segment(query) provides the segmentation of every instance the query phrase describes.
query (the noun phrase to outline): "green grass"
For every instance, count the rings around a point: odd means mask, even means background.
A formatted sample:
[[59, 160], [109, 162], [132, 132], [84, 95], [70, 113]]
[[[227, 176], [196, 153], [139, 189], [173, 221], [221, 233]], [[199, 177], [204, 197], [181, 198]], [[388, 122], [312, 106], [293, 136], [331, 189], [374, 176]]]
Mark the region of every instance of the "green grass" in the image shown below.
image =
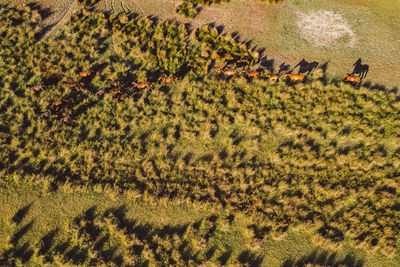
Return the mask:
[[[274, 264], [322, 260], [311, 253], [319, 246], [318, 253], [338, 252], [335, 262], [359, 260], [372, 264], [378, 262], [396, 265], [399, 255], [399, 216], [398, 180], [400, 131], [397, 122], [400, 112], [399, 96], [396, 92], [363, 86], [355, 88], [316, 70], [306, 83], [291, 84], [239, 77], [229, 79], [205, 67], [230, 62], [232, 68], [244, 62], [249, 66], [256, 57], [242, 45], [208, 27], [191, 34], [176, 23], [153, 23], [147, 19], [82, 12], [72, 15], [66, 24], [47, 39], [38, 40], [40, 17], [24, 6], [1, 10], [0, 31], [4, 37], [0, 42], [0, 119], [0, 175], [5, 205], [1, 228], [5, 233], [2, 248], [10, 248], [0, 261], [17, 264], [21, 259], [90, 265], [99, 264], [93, 255], [99, 252], [106, 263], [122, 261], [140, 263], [199, 264], [209, 262], [225, 264], [270, 262]], [[40, 238], [58, 227], [62, 230], [59, 242], [69, 242], [75, 249], [40, 257]], [[17, 211], [32, 202], [30, 210], [38, 215], [17, 225], [10, 221]], [[130, 86], [131, 81], [153, 81], [153, 87], [141, 90]], [[156, 82], [161, 75], [174, 75], [179, 79], [171, 84]], [[91, 77], [82, 78], [76, 73], [90, 69], [95, 70]], [[116, 202], [128, 205], [127, 213], [118, 213]], [[135, 238], [143, 227], [149, 229], [147, 237]], [[78, 82], [78, 88], [68, 88], [63, 82]], [[126, 100], [118, 99], [116, 89], [127, 95]], [[32, 85], [44, 85], [42, 92], [35, 92]], [[171, 60], [164, 55], [168, 52], [177, 55]], [[268, 254], [268, 250], [275, 245], [277, 253]], [[122, 86], [113, 85], [110, 80], [118, 80]], [[197, 217], [203, 211], [211, 216]]]
[[[28, 243], [30, 248], [37, 252], [43, 244], [39, 242], [42, 237], [54, 230], [58, 229], [52, 244], [50, 251], [61, 241], [70, 238], [72, 221], [92, 207], [96, 207], [96, 213], [100, 214], [111, 208], [125, 206], [126, 210], [125, 218], [129, 220], [133, 219], [142, 224], [162, 228], [167, 225], [174, 226], [189, 224], [216, 214], [223, 217], [228, 211], [198, 203], [194, 204], [186, 201], [171, 201], [150, 199], [146, 200], [131, 193], [123, 195], [116, 195], [111, 191], [99, 189], [94, 191], [87, 189], [78, 190], [65, 187], [53, 193], [44, 192], [39, 188], [34, 189], [29, 186], [22, 186], [16, 189], [0, 188], [1, 221], [0, 228], [0, 256], [10, 247], [9, 241], [11, 236], [24, 226], [33, 221], [32, 227], [18, 240], [16, 246]], [[240, 213], [235, 213], [233, 223], [222, 223], [219, 229], [212, 235], [208, 245], [235, 252], [229, 262], [234, 263], [237, 257], [247, 250], [260, 257], [261, 266], [280, 266], [285, 262], [289, 260], [295, 261], [316, 251], [320, 253], [327, 250], [329, 256], [335, 253], [336, 262], [342, 260], [348, 255], [353, 255], [356, 260], [362, 260], [365, 266], [394, 266], [398, 265], [398, 259], [389, 259], [378, 252], [370, 253], [355, 249], [348, 245], [345, 245], [339, 249], [329, 249], [317, 246], [312, 242], [313, 229], [303, 230], [290, 230], [285, 237], [277, 239], [270, 237], [261, 241], [256, 239], [248, 228], [253, 219]], [[17, 211], [30, 205], [18, 224], [12, 221]], [[30, 264], [43, 263], [44, 257], [36, 254], [30, 260]], [[59, 260], [58, 264], [67, 263]], [[68, 251], [59, 255], [67, 255]]]

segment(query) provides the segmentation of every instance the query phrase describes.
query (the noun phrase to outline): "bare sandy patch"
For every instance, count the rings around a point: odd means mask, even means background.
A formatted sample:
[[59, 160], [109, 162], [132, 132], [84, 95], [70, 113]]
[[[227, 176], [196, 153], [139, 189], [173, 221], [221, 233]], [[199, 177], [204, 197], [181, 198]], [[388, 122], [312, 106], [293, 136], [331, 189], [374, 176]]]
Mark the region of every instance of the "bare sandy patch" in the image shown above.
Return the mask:
[[340, 14], [331, 11], [323, 10], [319, 10], [307, 14], [299, 11], [296, 12], [297, 21], [297, 25], [299, 29], [300, 36], [313, 46], [318, 47], [326, 47], [335, 44], [338, 39], [348, 36], [350, 40], [347, 44], [349, 46], [353, 46], [355, 43], [355, 36], [349, 25], [343, 18]]

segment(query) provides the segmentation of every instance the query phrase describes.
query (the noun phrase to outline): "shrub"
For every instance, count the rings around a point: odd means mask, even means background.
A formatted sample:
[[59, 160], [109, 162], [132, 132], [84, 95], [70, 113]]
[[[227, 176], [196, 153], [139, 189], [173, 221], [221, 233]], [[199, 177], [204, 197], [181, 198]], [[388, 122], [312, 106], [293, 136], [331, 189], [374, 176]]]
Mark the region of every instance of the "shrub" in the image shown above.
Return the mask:
[[199, 14], [200, 8], [197, 4], [194, 4], [190, 2], [183, 2], [183, 3], [179, 5], [176, 9], [176, 13], [177, 13], [189, 18], [193, 18]]
[[101, 0], [76, 0], [77, 3], [81, 6], [88, 10], [95, 8], [93, 7]]

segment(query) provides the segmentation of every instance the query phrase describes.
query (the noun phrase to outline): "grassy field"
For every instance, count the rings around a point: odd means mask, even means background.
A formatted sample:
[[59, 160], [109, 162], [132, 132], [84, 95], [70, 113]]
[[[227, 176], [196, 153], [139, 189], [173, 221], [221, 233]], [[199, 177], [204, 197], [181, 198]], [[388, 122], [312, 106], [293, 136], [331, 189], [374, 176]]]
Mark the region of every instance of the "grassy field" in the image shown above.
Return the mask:
[[15, 8], [0, 7], [0, 92], [0, 194], [1, 214], [0, 265], [36, 264], [117, 265], [211, 265], [292, 266], [308, 264], [358, 266], [397, 266], [400, 260], [400, 200], [399, 196], [400, 138], [400, 99], [397, 91], [368, 86], [355, 87], [318, 70], [303, 83], [274, 82], [264, 78], [247, 78], [241, 73], [233, 78], [217, 72], [216, 67], [227, 64], [231, 68], [253, 68], [258, 56], [229, 36], [222, 36], [214, 27], [202, 27], [190, 33], [181, 25], [167, 21], [158, 23], [140, 16], [114, 15], [82, 11], [70, 15], [45, 38], [41, 38], [42, 19], [38, 13], [25, 6]]
[[[24, 253], [20, 253], [16, 263], [22, 263], [24, 255], [29, 255], [30, 249], [34, 254], [29, 263], [44, 264], [50, 255], [56, 260], [56, 264], [72, 264], [74, 259], [66, 256], [72, 250], [74, 242], [70, 230], [74, 220], [95, 206], [95, 214], [101, 214], [108, 210], [123, 206], [126, 211], [124, 219], [136, 221], [140, 225], [150, 225], [155, 228], [162, 229], [167, 226], [177, 228], [215, 216], [225, 217], [230, 211], [199, 203], [193, 203], [185, 201], [161, 199], [156, 200], [151, 198], [146, 200], [132, 192], [127, 192], [123, 195], [117, 194], [111, 189], [75, 189], [65, 186], [56, 192], [50, 193], [37, 187], [34, 189], [30, 186], [21, 185], [18, 189], [0, 188], [0, 204], [2, 208], [0, 212], [0, 261], [11, 248], [19, 248], [26, 244]], [[270, 237], [261, 241], [255, 238], [249, 229], [252, 221], [249, 217], [236, 212], [232, 223], [224, 223], [209, 239], [209, 243], [218, 244], [221, 249], [230, 249], [233, 253], [231, 262], [241, 263], [236, 258], [243, 251], [247, 250], [259, 256], [258, 260], [252, 263], [261, 266], [281, 266], [290, 262], [295, 262], [304, 257], [309, 257], [311, 262], [322, 262], [331, 256], [331, 262], [338, 262], [351, 263], [351, 258], [356, 262], [362, 262], [364, 266], [397, 266], [398, 260], [387, 258], [379, 252], [367, 253], [345, 244], [341, 249], [329, 249], [313, 244], [312, 237], [315, 229], [301, 230], [291, 230], [284, 238], [276, 239]], [[71, 246], [63, 252], [56, 252], [57, 246], [70, 238]], [[43, 237], [56, 232], [53, 238], [46, 242]], [[38, 252], [47, 244], [49, 250], [42, 254]], [[211, 259], [205, 265], [219, 264]], [[17, 236], [18, 240], [12, 244], [8, 243]], [[309, 256], [316, 252], [321, 258]], [[102, 239], [100, 234], [97, 240]], [[60, 259], [65, 256], [64, 261]]]

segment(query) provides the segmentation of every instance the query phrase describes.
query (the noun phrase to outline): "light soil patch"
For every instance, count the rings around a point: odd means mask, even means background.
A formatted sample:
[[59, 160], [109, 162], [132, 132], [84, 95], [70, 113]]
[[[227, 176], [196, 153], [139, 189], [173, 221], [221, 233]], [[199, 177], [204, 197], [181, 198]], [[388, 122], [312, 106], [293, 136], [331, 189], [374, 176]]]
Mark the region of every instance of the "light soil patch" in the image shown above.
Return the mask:
[[355, 36], [353, 32], [348, 24], [343, 18], [340, 14], [330, 11], [324, 10], [320, 10], [306, 14], [299, 11], [295, 13], [297, 18], [297, 23], [299, 30], [300, 36], [313, 46], [320, 47], [334, 45], [338, 39], [348, 36], [350, 40], [346, 45], [353, 46], [355, 43]]

